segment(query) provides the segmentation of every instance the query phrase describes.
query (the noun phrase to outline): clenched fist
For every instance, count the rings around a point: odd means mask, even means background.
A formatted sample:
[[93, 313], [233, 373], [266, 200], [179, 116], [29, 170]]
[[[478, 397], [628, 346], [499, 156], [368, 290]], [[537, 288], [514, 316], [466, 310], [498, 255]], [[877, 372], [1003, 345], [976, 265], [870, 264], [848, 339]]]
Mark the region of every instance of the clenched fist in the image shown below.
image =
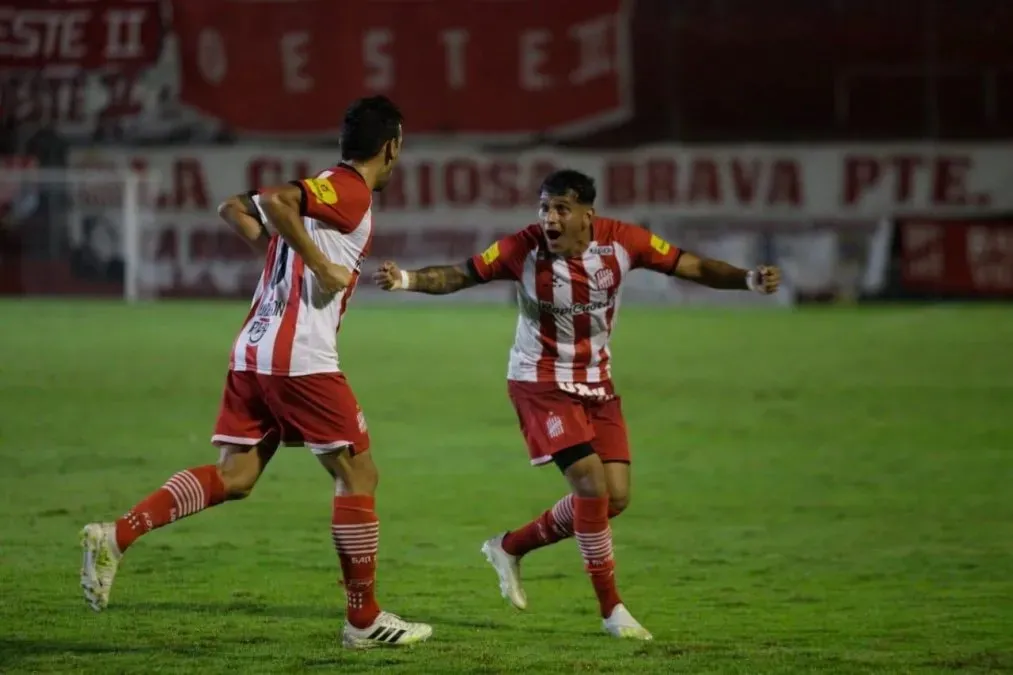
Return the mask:
[[352, 272], [345, 266], [328, 261], [312, 271], [316, 277], [321, 288], [325, 292], [329, 294], [335, 294], [343, 290], [348, 287], [352, 280]]
[[778, 290], [781, 280], [781, 273], [779, 268], [775, 266], [759, 266], [755, 270], [751, 270], [747, 276], [747, 285], [750, 290], [763, 294], [773, 294]]
[[373, 275], [374, 282], [382, 289], [388, 291], [406, 290], [407, 282], [407, 274], [399, 268], [397, 264], [391, 261], [385, 261]]

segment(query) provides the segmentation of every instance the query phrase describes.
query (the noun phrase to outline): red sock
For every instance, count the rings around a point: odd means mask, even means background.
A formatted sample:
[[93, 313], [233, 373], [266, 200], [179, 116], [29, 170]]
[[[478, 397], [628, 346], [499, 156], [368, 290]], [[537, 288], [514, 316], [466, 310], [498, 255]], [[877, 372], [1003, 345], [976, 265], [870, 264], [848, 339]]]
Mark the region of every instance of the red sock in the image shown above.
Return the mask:
[[615, 584], [612, 537], [609, 525], [609, 497], [600, 497], [588, 498], [574, 496], [574, 531], [585, 565], [597, 595], [602, 617], [607, 618], [621, 601]]
[[[551, 508], [532, 521], [522, 527], [507, 533], [502, 542], [503, 549], [510, 555], [522, 556], [535, 550], [573, 536], [573, 522], [574, 516], [573, 495], [566, 495]], [[613, 507], [610, 501], [608, 513], [610, 519], [622, 514], [622, 510]]]
[[503, 549], [510, 555], [522, 556], [534, 550], [557, 542], [573, 535], [573, 495], [566, 495], [551, 508], [526, 525], [516, 530], [507, 533], [502, 542]]
[[357, 495], [342, 495], [334, 497], [332, 523], [332, 538], [339, 557], [347, 598], [347, 619], [356, 628], [370, 627], [381, 611], [374, 597], [375, 583], [376, 559], [378, 548], [379, 522], [374, 509], [375, 502], [373, 496]]
[[225, 500], [225, 488], [214, 464], [183, 470], [175, 474], [161, 487], [115, 522], [117, 547], [123, 552], [143, 534], [221, 503]]

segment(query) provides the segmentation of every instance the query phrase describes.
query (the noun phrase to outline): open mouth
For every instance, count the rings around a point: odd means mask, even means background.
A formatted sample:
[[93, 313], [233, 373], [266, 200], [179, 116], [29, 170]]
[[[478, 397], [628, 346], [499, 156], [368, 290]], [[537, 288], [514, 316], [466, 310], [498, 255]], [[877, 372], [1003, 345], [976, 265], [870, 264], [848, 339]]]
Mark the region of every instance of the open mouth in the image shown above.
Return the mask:
[[550, 241], [557, 241], [561, 236], [561, 231], [552, 230], [548, 230], [545, 232], [546, 238]]

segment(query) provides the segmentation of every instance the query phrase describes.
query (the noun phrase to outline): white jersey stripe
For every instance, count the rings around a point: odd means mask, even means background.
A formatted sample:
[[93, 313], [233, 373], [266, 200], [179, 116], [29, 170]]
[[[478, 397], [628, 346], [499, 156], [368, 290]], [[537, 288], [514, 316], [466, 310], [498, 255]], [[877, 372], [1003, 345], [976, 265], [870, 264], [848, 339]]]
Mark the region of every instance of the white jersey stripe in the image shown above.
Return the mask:
[[[555, 377], [558, 382], [573, 382], [572, 368], [576, 351], [576, 344], [574, 338], [574, 323], [572, 314], [558, 313], [555, 317], [557, 346], [558, 357], [555, 363]], [[569, 307], [573, 301], [571, 278], [569, 267], [565, 259], [560, 259], [553, 262], [553, 270], [555, 281], [553, 288], [553, 302], [556, 307]]]
[[[591, 360], [586, 372], [586, 378], [588, 382], [602, 382], [601, 371], [598, 366], [601, 350], [607, 344], [609, 336], [605, 318], [606, 312], [591, 312]], [[603, 286], [595, 281], [600, 278], [600, 271], [608, 269], [600, 256], [594, 256], [584, 261], [588, 277], [591, 281], [589, 292], [589, 301], [592, 305], [603, 304], [608, 302], [610, 286]]]

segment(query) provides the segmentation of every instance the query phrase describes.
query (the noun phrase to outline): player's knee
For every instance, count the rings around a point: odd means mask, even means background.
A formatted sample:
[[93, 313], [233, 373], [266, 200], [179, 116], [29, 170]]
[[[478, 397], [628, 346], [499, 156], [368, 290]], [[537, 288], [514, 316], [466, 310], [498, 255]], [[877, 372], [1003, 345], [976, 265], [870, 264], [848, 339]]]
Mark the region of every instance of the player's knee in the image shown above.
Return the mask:
[[225, 495], [227, 500], [238, 500], [247, 497], [252, 491], [262, 471], [261, 459], [256, 449], [242, 448], [223, 448], [222, 454], [217, 465], [217, 471], [224, 487]]
[[594, 452], [590, 444], [584, 443], [567, 448], [555, 454], [553, 458], [558, 467], [562, 470], [575, 494], [582, 497], [602, 497], [608, 494], [603, 464], [598, 456]]
[[629, 494], [618, 494], [610, 493], [609, 498], [609, 510], [608, 512], [609, 518], [613, 518], [619, 515], [625, 511], [629, 505], [630, 499]]
[[379, 478], [379, 472], [369, 452], [354, 453], [348, 448], [344, 448], [339, 451], [318, 455], [319, 460], [335, 480], [335, 488], [336, 494], [347, 494], [370, 495], [375, 494]]
[[363, 465], [356, 466], [339, 479], [343, 484], [343, 488], [348, 492], [352, 494], [367, 494], [371, 495], [375, 493], [379, 480], [379, 473], [377, 468], [374, 463], [371, 461]]
[[218, 470], [219, 477], [222, 481], [225, 491], [226, 500], [239, 500], [248, 497], [252, 492], [257, 480], [257, 474], [251, 474], [248, 472], [239, 471], [219, 465]]

